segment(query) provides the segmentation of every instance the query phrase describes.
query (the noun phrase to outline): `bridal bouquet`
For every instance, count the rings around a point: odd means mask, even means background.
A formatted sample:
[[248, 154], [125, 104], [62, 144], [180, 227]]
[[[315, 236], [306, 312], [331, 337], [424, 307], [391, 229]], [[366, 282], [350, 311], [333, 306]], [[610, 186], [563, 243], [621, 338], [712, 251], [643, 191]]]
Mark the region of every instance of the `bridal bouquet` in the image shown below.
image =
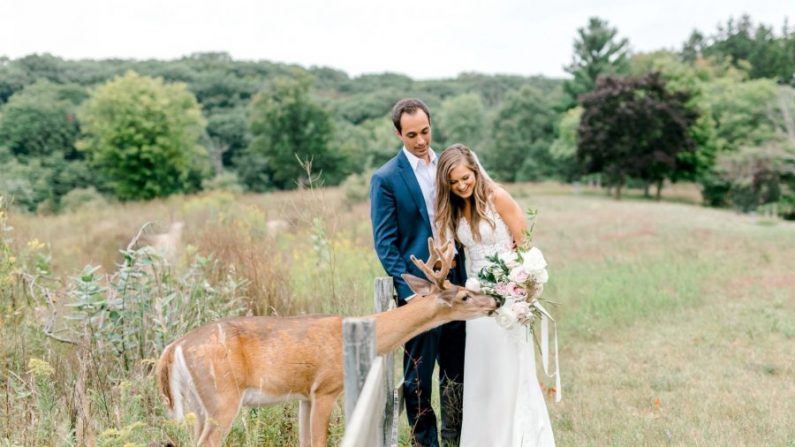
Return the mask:
[[527, 249], [519, 249], [497, 253], [487, 258], [491, 263], [482, 268], [478, 274], [478, 279], [470, 278], [467, 282], [466, 287], [492, 296], [499, 302], [500, 306], [496, 313], [497, 323], [507, 329], [512, 327], [516, 324], [522, 324], [531, 327], [534, 321], [547, 312], [540, 303], [539, 299], [543, 292], [544, 285], [548, 280], [547, 264], [541, 251], [535, 247]]
[[[551, 317], [539, 301], [544, 289], [544, 285], [548, 280], [547, 263], [541, 251], [532, 245], [533, 224], [525, 234], [525, 244], [517, 249], [502, 251], [486, 258], [491, 262], [478, 272], [477, 278], [467, 279], [466, 287], [492, 296], [501, 304], [496, 313], [497, 323], [508, 330], [516, 324], [522, 324], [532, 330], [532, 323], [543, 316]], [[534, 222], [536, 214], [535, 210], [528, 210], [529, 221]]]

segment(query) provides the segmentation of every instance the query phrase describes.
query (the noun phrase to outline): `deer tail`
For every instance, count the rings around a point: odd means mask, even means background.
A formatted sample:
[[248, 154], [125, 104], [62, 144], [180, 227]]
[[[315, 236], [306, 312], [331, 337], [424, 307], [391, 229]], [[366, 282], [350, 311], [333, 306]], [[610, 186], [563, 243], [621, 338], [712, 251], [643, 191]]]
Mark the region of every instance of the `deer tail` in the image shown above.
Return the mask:
[[172, 343], [165, 348], [157, 364], [156, 373], [159, 387], [161, 392], [165, 398], [168, 409], [173, 413], [174, 411], [174, 401], [171, 388], [171, 382], [170, 378], [171, 370], [174, 358], [174, 344]]

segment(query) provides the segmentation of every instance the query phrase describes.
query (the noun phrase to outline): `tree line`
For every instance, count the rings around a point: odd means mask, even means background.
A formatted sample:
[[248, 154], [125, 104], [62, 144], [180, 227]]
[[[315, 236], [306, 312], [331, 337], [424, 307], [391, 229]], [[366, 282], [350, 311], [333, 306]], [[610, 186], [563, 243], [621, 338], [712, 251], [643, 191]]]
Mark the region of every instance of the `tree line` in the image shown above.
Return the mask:
[[392, 72], [354, 77], [329, 67], [304, 67], [260, 61], [235, 61], [226, 53], [199, 53], [175, 60], [66, 60], [47, 54], [0, 60], [0, 192], [13, 196], [16, 205], [32, 211], [56, 212], [102, 196], [132, 201], [220, 187], [259, 192], [295, 188], [306, 180], [306, 161], [325, 184], [334, 185], [367, 173], [394, 155], [399, 146], [388, 115], [393, 102], [408, 95], [424, 99], [432, 109], [436, 150], [460, 141], [477, 150], [495, 179], [508, 182], [551, 179], [600, 182], [619, 196], [626, 185], [661, 190], [667, 182], [685, 180], [701, 183], [706, 204], [752, 210], [775, 205], [783, 215], [795, 215], [795, 128], [792, 117], [795, 100], [795, 34], [785, 23], [780, 32], [745, 17], [729, 21], [707, 36], [696, 30], [678, 51], [631, 53], [630, 42], [606, 21], [595, 17], [576, 32], [570, 80], [466, 73], [451, 79], [419, 81]]

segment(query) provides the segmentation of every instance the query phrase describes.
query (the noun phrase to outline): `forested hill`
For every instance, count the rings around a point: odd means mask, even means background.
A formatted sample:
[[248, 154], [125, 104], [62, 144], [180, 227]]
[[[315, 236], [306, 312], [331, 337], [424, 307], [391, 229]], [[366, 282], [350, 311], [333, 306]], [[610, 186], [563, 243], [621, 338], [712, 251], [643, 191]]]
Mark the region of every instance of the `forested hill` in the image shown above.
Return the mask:
[[16, 207], [38, 212], [56, 212], [98, 197], [137, 200], [218, 188], [257, 192], [294, 188], [308, 179], [303, 160], [326, 186], [347, 182], [355, 188], [366, 188], [367, 173], [391, 157], [400, 148], [388, 112], [400, 97], [421, 97], [432, 110], [433, 146], [437, 151], [456, 141], [476, 149], [492, 176], [503, 182], [544, 180], [595, 181], [612, 188], [618, 197], [625, 186], [660, 190], [667, 182], [692, 181], [700, 184], [707, 204], [751, 211], [769, 205], [795, 217], [795, 121], [795, 32], [785, 23], [781, 31], [745, 18], [729, 20], [712, 33], [694, 32], [678, 49], [633, 54], [630, 42], [605, 20], [593, 17], [576, 33], [568, 79], [464, 73], [450, 79], [418, 80], [393, 72], [354, 77], [330, 67], [302, 67], [271, 62], [234, 60], [226, 53], [198, 53], [175, 60], [67, 60], [45, 53], [13, 59], [0, 57], [0, 194], [11, 196]]
[[530, 77], [511, 75], [486, 75], [474, 73], [463, 73], [453, 79], [415, 80], [405, 75], [393, 73], [367, 74], [353, 78], [343, 71], [328, 67], [304, 67], [261, 60], [257, 61], [235, 60], [227, 53], [218, 52], [192, 54], [176, 60], [140, 60], [118, 59], [92, 60], [68, 60], [49, 54], [35, 54], [16, 59], [0, 56], [0, 104], [4, 104], [15, 93], [37, 81], [46, 80], [59, 84], [73, 84], [85, 87], [95, 87], [133, 70], [141, 75], [163, 79], [167, 82], [185, 82], [205, 111], [248, 104], [252, 97], [271, 79], [278, 77], [308, 77], [312, 79], [314, 94], [333, 100], [333, 104], [342, 101], [339, 106], [342, 117], [356, 124], [370, 118], [379, 117], [400, 98], [411, 95], [423, 98], [430, 106], [439, 105], [446, 98], [474, 91], [481, 94], [486, 106], [495, 107], [507, 91], [530, 85], [545, 94], [552, 94], [560, 87], [562, 80], [538, 76]]
[[[418, 81], [395, 73], [369, 74], [353, 78], [342, 71], [326, 67], [308, 68], [265, 61], [236, 61], [225, 53], [200, 53], [173, 60], [67, 60], [48, 54], [36, 54], [12, 60], [0, 58], [0, 112], [6, 111], [6, 120], [0, 119], [0, 149], [11, 150], [4, 156], [39, 156], [65, 150], [70, 161], [82, 159], [86, 153], [75, 149], [90, 126], [88, 115], [78, 117], [77, 111], [91, 95], [95, 95], [106, 85], [133, 73], [143, 82], [149, 78], [161, 81], [162, 86], [181, 83], [186, 86], [185, 93], [194, 98], [203, 118], [191, 124], [201, 128], [199, 143], [207, 149], [211, 166], [195, 167], [194, 171], [184, 175], [186, 184], [169, 189], [132, 188], [143, 195], [127, 194], [103, 181], [81, 178], [87, 175], [82, 169], [72, 170], [51, 183], [75, 185], [88, 183], [105, 190], [117, 189], [114, 194], [124, 199], [153, 197], [181, 190], [189, 191], [200, 188], [201, 178], [222, 168], [236, 174], [246, 189], [261, 191], [294, 187], [301, 170], [292, 153], [284, 155], [281, 166], [270, 157], [270, 168], [258, 154], [243, 154], [252, 143], [252, 126], [257, 127], [252, 111], [257, 109], [254, 99], [262, 90], [286, 89], [286, 95], [297, 95], [305, 99], [305, 107], [316, 109], [315, 123], [291, 120], [296, 127], [312, 126], [329, 131], [315, 137], [314, 143], [294, 138], [296, 146], [310, 145], [302, 155], [313, 159], [316, 171], [322, 171], [325, 184], [336, 184], [348, 175], [380, 164], [393, 154], [400, 142], [394, 137], [388, 115], [396, 100], [410, 96], [423, 99], [434, 113], [435, 147], [443, 149], [448, 138], [441, 123], [444, 116], [455, 122], [455, 115], [469, 115], [457, 126], [464, 130], [469, 144], [477, 145], [489, 131], [490, 123], [486, 114], [499, 109], [507, 93], [529, 88], [550, 104], [560, 103], [562, 80], [537, 77], [467, 73], [448, 79]], [[49, 196], [56, 199], [69, 190], [37, 193], [33, 184], [27, 194], [17, 193], [17, 203], [33, 209]], [[27, 119], [13, 120], [22, 108], [40, 118], [54, 113], [48, 125], [31, 123]], [[134, 89], [132, 81], [117, 89]], [[175, 108], [167, 113], [185, 113], [184, 108]], [[70, 115], [74, 119], [62, 120], [56, 117]], [[445, 103], [454, 98], [465, 102]], [[294, 137], [298, 129], [287, 130]]]

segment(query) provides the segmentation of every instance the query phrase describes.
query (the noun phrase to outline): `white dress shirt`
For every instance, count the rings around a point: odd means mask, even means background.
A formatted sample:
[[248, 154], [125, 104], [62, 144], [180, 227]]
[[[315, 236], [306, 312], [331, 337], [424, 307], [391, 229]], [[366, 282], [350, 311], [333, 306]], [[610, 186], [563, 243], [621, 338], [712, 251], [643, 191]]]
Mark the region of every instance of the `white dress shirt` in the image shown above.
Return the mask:
[[435, 219], [435, 182], [437, 162], [438, 157], [433, 150], [429, 150], [430, 163], [427, 163], [410, 152], [404, 146], [402, 149], [408, 160], [412, 168], [419, 185], [422, 192], [434, 239], [438, 239], [434, 221]]

